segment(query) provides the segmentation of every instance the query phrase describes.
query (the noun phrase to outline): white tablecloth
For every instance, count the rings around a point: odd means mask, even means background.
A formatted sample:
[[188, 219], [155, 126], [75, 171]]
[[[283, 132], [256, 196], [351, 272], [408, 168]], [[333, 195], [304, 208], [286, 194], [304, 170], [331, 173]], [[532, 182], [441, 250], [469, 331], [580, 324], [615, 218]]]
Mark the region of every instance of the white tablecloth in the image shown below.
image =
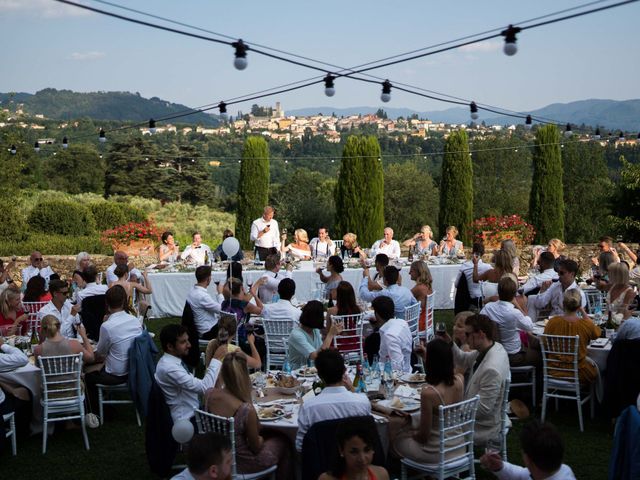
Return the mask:
[[[195, 272], [176, 273], [155, 272], [148, 275], [153, 291], [151, 298], [151, 308], [150, 316], [156, 318], [172, 316], [177, 317], [181, 316], [187, 296], [191, 288], [195, 283]], [[460, 265], [429, 265], [433, 280], [433, 287], [435, 294], [435, 309], [453, 309], [455, 293], [455, 281]], [[296, 299], [303, 303], [313, 299], [313, 293], [319, 282], [319, 276], [314, 270], [312, 262], [300, 262], [300, 269], [293, 271], [292, 277], [296, 284]], [[347, 268], [342, 274], [343, 279], [352, 284], [357, 293], [359, 284], [362, 279], [362, 268]], [[264, 270], [251, 270], [242, 272], [245, 284], [252, 283], [264, 274]], [[211, 294], [215, 293], [215, 285], [213, 281], [225, 281], [226, 271], [213, 271], [213, 280], [208, 290]], [[401, 271], [402, 285], [412, 289], [414, 283], [409, 276], [409, 267], [405, 266]]]
[[41, 433], [43, 426], [43, 412], [40, 402], [42, 394], [41, 378], [40, 369], [29, 363], [28, 364], [13, 371], [0, 373], [0, 381], [4, 381], [19, 385], [26, 388], [31, 392], [32, 398], [32, 419], [30, 429], [32, 434]]

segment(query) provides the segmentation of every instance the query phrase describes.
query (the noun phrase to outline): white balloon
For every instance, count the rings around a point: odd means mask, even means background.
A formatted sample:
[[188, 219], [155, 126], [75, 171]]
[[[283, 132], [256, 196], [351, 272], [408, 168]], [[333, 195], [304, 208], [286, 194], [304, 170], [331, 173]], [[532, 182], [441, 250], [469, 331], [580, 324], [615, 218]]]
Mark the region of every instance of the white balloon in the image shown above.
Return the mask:
[[240, 249], [240, 245], [238, 240], [234, 237], [228, 237], [223, 241], [222, 245], [222, 249], [229, 259], [238, 253]]
[[177, 443], [184, 444], [190, 441], [193, 436], [194, 432], [194, 428], [192, 423], [188, 420], [180, 420], [175, 422], [172, 428], [172, 435]]

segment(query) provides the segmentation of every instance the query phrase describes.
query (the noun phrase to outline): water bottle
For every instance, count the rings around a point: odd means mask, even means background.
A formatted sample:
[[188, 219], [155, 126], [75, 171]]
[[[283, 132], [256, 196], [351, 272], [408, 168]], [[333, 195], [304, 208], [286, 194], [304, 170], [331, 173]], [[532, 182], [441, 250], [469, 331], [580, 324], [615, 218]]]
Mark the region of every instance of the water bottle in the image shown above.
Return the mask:
[[256, 249], [256, 252], [254, 262], [255, 265], [260, 265], [261, 262], [259, 253]]
[[292, 370], [291, 367], [289, 359], [288, 353], [286, 353], [284, 358], [283, 365], [283, 372], [287, 375], [291, 375]]
[[383, 379], [387, 381], [392, 380], [393, 376], [393, 373], [391, 361], [389, 356], [387, 356], [385, 360], [384, 369]]
[[280, 298], [278, 293], [274, 293], [276, 294], [273, 294], [272, 299], [272, 303], [274, 303], [278, 302]]
[[597, 302], [595, 307], [594, 310], [594, 323], [599, 326], [602, 322], [603, 313], [602, 310], [602, 306], [600, 302]]

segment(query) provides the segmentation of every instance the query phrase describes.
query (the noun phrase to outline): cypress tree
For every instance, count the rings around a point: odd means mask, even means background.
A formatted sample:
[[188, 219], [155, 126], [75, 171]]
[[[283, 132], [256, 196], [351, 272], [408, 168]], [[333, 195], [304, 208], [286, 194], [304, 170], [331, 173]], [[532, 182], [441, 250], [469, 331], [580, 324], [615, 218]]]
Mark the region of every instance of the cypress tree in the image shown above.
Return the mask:
[[442, 236], [448, 226], [456, 226], [460, 233], [459, 238], [465, 243], [469, 243], [471, 239], [470, 230], [473, 219], [473, 170], [471, 158], [469, 154], [468, 137], [464, 129], [450, 134], [445, 143], [440, 194], [439, 228]]
[[537, 129], [533, 157], [533, 176], [530, 196], [529, 211], [529, 218], [536, 231], [535, 242], [540, 243], [545, 242], [552, 238], [564, 238], [564, 211], [563, 188], [563, 170], [560, 144], [560, 133], [555, 125], [547, 125]]
[[262, 137], [252, 136], [247, 139], [244, 145], [238, 185], [238, 206], [236, 222], [236, 236], [243, 249], [251, 249], [250, 232], [251, 222], [262, 215], [264, 207], [268, 204], [268, 195], [270, 179], [269, 166], [269, 149], [267, 143]]
[[349, 136], [345, 143], [335, 196], [336, 210], [336, 231], [340, 236], [348, 232], [356, 233], [360, 244], [365, 247], [370, 245], [376, 240], [382, 237], [382, 232], [384, 228], [384, 181], [382, 165], [379, 160], [381, 149], [376, 137]]

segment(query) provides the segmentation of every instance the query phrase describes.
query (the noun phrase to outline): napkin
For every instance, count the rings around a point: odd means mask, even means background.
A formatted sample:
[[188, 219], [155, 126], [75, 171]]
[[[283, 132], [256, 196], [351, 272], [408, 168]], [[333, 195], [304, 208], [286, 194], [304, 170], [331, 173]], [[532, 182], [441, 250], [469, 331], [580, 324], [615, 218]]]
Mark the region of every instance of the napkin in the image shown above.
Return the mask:
[[419, 394], [418, 394], [417, 390], [414, 389], [406, 385], [399, 385], [395, 390], [395, 395], [400, 397], [415, 398], [419, 398]]

